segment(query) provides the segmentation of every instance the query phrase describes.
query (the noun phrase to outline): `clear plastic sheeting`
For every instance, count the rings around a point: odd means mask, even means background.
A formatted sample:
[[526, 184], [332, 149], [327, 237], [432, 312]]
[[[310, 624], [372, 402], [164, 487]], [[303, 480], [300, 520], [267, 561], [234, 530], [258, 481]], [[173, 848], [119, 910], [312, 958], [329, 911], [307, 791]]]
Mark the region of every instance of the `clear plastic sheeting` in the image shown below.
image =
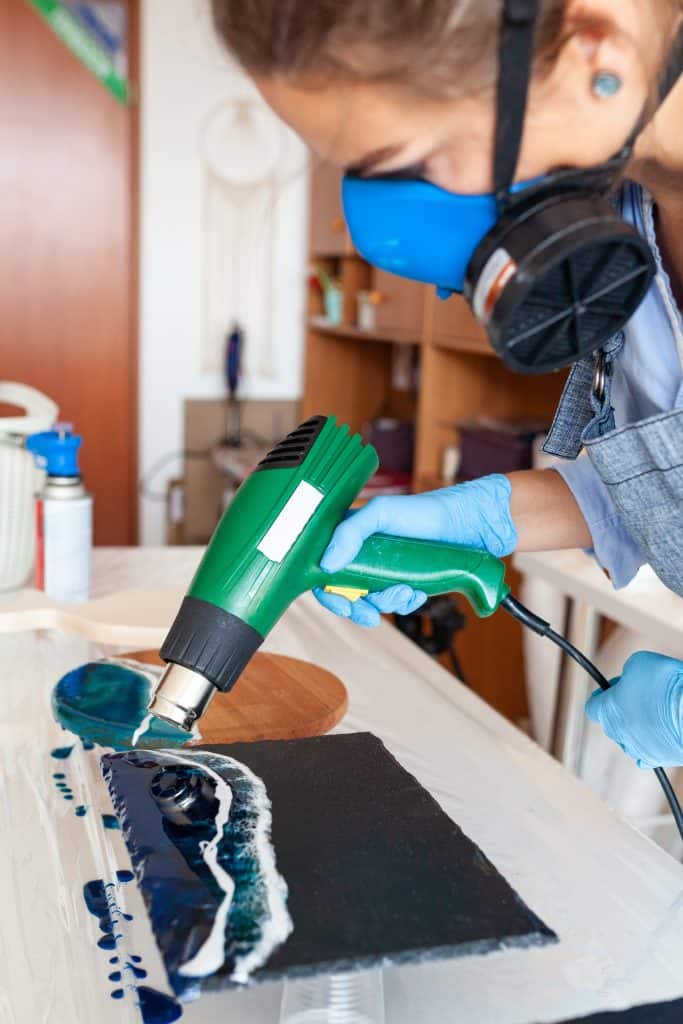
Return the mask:
[[[338, 731], [372, 730], [487, 855], [529, 906], [560, 935], [558, 945], [385, 970], [386, 1018], [393, 1023], [539, 1024], [599, 1011], [683, 996], [683, 867], [610, 812], [594, 794], [386, 623], [371, 632], [328, 614], [307, 595], [293, 606], [266, 642], [269, 650], [313, 661], [341, 676], [350, 693], [350, 708]], [[84, 883], [98, 878], [115, 886], [116, 906], [131, 919], [121, 918], [116, 954], [123, 961], [135, 956], [147, 973], [146, 986], [169, 991], [136, 884], [116, 885], [116, 871], [130, 867], [120, 831], [104, 828], [101, 816], [112, 811], [99, 768], [99, 751], [76, 744], [67, 758], [52, 758], [50, 751], [70, 746], [72, 739], [53, 722], [50, 710], [51, 687], [64, 673], [82, 663], [121, 651], [50, 632], [0, 636], [0, 669], [3, 682], [3, 713], [0, 725], [0, 818], [3, 840], [0, 855], [0, 1024], [22, 1024], [29, 1021], [68, 1021], [72, 1024], [137, 1024], [142, 1019], [134, 984], [125, 981], [123, 998], [112, 998], [110, 953], [96, 945], [102, 933], [81, 897]], [[142, 550], [95, 552], [95, 589], [102, 594], [111, 578], [126, 588], [149, 581], [187, 584], [195, 559], [180, 549], [177, 564], [169, 553]], [[269, 1024], [278, 1020], [282, 986], [271, 983], [245, 992], [211, 994], [185, 1007], [182, 1022], [209, 1024], [230, 1019]], [[74, 799], [66, 800], [52, 775], [63, 774]]]

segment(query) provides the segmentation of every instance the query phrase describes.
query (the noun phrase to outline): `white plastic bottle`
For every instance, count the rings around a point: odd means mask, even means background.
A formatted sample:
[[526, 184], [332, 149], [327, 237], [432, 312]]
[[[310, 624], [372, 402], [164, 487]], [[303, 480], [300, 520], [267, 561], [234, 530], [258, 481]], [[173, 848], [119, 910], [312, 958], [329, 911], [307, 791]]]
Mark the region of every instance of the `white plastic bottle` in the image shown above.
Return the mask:
[[69, 425], [57, 425], [55, 430], [31, 436], [25, 446], [34, 453], [38, 466], [46, 471], [44, 487], [36, 497], [36, 541], [35, 586], [45, 591], [52, 599], [62, 602], [81, 602], [89, 599], [91, 562], [93, 498], [84, 488], [78, 464], [78, 451], [82, 442], [81, 437], [73, 434]]

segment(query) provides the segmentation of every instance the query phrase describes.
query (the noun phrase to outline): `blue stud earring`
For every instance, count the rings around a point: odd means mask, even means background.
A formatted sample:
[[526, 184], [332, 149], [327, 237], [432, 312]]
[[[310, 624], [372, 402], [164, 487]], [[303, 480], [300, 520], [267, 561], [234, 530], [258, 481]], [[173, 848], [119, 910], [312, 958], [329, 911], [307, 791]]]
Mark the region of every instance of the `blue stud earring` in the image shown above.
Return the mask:
[[619, 76], [613, 73], [605, 71], [600, 71], [594, 75], [592, 83], [592, 89], [594, 96], [600, 99], [607, 99], [611, 98], [619, 92], [622, 86], [622, 81]]

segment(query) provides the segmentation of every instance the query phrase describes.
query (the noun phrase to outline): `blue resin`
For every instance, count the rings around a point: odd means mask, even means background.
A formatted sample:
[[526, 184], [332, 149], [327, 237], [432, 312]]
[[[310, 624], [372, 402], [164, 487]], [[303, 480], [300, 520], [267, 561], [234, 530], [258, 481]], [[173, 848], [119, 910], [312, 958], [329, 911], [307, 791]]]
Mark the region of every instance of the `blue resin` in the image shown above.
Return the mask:
[[97, 943], [98, 947], [105, 950], [114, 950], [117, 940], [121, 938], [121, 934], [115, 934], [115, 926], [112, 914], [112, 905], [107, 897], [107, 891], [104, 883], [100, 878], [86, 883], [83, 888], [83, 896], [87, 907], [91, 914], [98, 918], [100, 930], [104, 933]]
[[66, 778], [66, 777], [65, 773], [53, 773], [53, 778], [58, 780], [62, 780]]
[[[123, 917], [128, 920], [132, 919], [131, 915], [124, 915], [116, 903], [114, 882], [106, 886], [102, 879], [96, 879], [85, 884], [83, 888], [84, 901], [89, 912], [97, 917], [100, 929], [104, 933], [96, 945], [103, 949], [113, 949], [117, 940], [123, 936], [114, 934], [114, 917]], [[182, 1008], [174, 999], [149, 987], [130, 984], [127, 988], [135, 990], [139, 1000], [139, 1006], [144, 1024], [171, 1024], [182, 1016]], [[147, 971], [134, 965], [141, 963], [141, 956], [131, 955], [125, 964], [125, 970], [137, 980], [145, 979]], [[111, 971], [107, 979], [114, 984], [120, 984], [123, 972], [119, 969]], [[133, 878], [132, 872], [125, 870], [115, 872], [119, 881], [127, 882]], [[112, 999], [119, 1000], [124, 997], [125, 990], [119, 987], [114, 989], [110, 994]], [[119, 957], [115, 955], [108, 958], [109, 965], [118, 965]]]
[[136, 979], [141, 980], [147, 977], [147, 972], [145, 969], [141, 968], [130, 962], [126, 962], [125, 967], [129, 972], [133, 974]]
[[105, 829], [114, 830], [120, 830], [120, 825], [115, 815], [107, 814], [103, 813], [101, 816], [103, 825]]
[[[52, 696], [53, 715], [59, 724], [82, 739], [84, 750], [92, 749], [94, 743], [118, 750], [131, 748], [133, 737], [147, 715], [152, 686], [151, 678], [127, 664], [114, 661], [89, 662], [63, 676], [55, 686]], [[138, 747], [181, 746], [189, 740], [188, 733], [154, 717], [149, 726], [136, 741]], [[66, 753], [53, 752], [53, 757], [66, 757], [72, 748]]]
[[172, 1024], [182, 1016], [183, 1009], [178, 1002], [165, 994], [144, 986], [139, 986], [138, 990], [139, 1004], [144, 1024]]
[[59, 748], [56, 748], [51, 751], [51, 756], [54, 758], [63, 760], [69, 757], [74, 747], [73, 743], [71, 746], [67, 746]]
[[83, 897], [87, 908], [92, 915], [98, 918], [100, 929], [104, 932], [113, 932], [114, 928], [104, 883], [102, 879], [97, 879], [86, 883], [83, 888]]
[[[268, 920], [267, 892], [260, 864], [252, 846], [256, 812], [252, 780], [241, 771], [238, 762], [206, 752], [193, 751], [176, 756], [171, 752], [134, 750], [124, 754], [105, 755], [101, 761], [113, 804], [122, 823], [128, 847], [171, 986], [177, 996], [196, 996], [201, 979], [181, 975], [180, 968], [191, 960], [205, 942], [225, 896], [202, 857], [203, 846], [215, 836], [214, 818], [218, 803], [214, 796], [215, 782], [202, 769], [201, 758], [230, 785], [232, 804], [218, 854], [219, 865], [232, 877], [235, 887], [225, 929], [224, 964], [219, 973], [226, 982], [231, 976], [237, 958], [246, 956], [260, 941], [262, 925]], [[163, 786], [189, 786], [199, 793], [185, 823], [168, 819], [174, 809], [159, 810], [160, 781]], [[179, 758], [196, 759], [193, 765], [180, 763]]]
[[75, 812], [76, 816], [81, 817], [85, 816], [87, 812], [87, 807], [84, 805], [80, 805], [75, 808]]

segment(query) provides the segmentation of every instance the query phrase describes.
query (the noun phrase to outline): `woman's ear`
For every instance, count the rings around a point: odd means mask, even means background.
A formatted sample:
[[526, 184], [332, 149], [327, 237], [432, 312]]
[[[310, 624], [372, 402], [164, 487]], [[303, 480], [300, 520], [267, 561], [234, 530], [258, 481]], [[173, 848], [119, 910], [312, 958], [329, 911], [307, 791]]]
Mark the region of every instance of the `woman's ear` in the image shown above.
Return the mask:
[[641, 110], [647, 99], [654, 69], [649, 67], [648, 61], [656, 51], [655, 46], [649, 46], [641, 7], [633, 0], [620, 0], [619, 5], [601, 0], [569, 0], [565, 15], [565, 56], [572, 58], [577, 82], [581, 81], [583, 93], [597, 104], [620, 99], [621, 113], [634, 106]]
[[[548, 168], [550, 154], [552, 167], [585, 167], [598, 165], [620, 151], [638, 123], [648, 97], [650, 87], [639, 47], [631, 30], [639, 21], [630, 19], [638, 6], [637, 0], [620, 0], [619, 5], [598, 0], [579, 2], [569, 0], [565, 23], [555, 51], [532, 78], [520, 161], [523, 169]], [[620, 16], [628, 10], [629, 18]]]
[[639, 23], [635, 0], [620, 0], [619, 6], [599, 1], [581, 3], [569, 1], [562, 43], [549, 70], [532, 85], [530, 113], [537, 109], [540, 129], [546, 118], [553, 134], [561, 131], [562, 140], [557, 145], [566, 148], [567, 163], [575, 165], [579, 141], [583, 149], [582, 166], [597, 163], [618, 151], [624, 144], [637, 124], [649, 95], [651, 80], [637, 34]]

